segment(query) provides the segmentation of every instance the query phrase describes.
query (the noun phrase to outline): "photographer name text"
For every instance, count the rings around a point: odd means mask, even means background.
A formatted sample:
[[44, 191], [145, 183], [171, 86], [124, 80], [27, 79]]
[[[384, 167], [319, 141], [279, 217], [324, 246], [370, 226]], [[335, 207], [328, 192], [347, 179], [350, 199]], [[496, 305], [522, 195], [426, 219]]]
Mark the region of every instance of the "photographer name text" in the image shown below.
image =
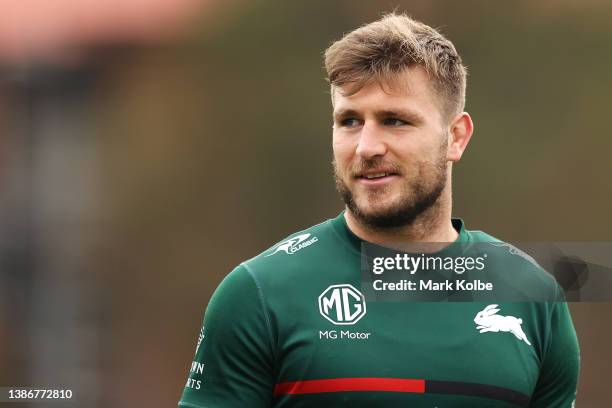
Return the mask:
[[420, 280], [416, 282], [411, 280], [402, 280], [395, 282], [385, 282], [382, 280], [373, 280], [373, 286], [374, 290], [379, 291], [458, 291], [492, 291], [494, 288], [492, 283], [488, 282], [484, 282], [478, 279], [472, 280], [458, 279], [460, 280], [447, 280], [440, 282], [432, 280]]

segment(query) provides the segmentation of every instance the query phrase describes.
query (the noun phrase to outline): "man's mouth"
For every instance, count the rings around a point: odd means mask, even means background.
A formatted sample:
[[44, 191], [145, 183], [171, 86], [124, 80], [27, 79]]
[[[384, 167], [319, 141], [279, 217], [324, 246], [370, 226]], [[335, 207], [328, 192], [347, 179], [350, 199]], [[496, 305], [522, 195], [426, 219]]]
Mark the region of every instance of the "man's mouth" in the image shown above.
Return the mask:
[[390, 181], [399, 176], [399, 174], [391, 171], [373, 171], [369, 172], [365, 172], [357, 175], [356, 178], [359, 181], [368, 185], [377, 185], [386, 183]]
[[395, 173], [380, 172], [381, 173], [377, 173], [362, 175], [358, 177], [363, 178], [364, 178], [369, 180], [383, 178], [383, 177], [387, 177], [393, 175], [395, 175]]

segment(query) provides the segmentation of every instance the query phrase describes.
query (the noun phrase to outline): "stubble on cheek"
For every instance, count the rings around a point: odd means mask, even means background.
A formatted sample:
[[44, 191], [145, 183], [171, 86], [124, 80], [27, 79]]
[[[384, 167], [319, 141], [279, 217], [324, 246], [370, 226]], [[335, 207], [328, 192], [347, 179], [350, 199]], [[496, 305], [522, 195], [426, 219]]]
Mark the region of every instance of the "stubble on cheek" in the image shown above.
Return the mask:
[[[356, 172], [360, 172], [359, 168], [354, 171], [342, 171], [338, 166], [337, 162], [334, 160], [332, 164], [336, 189], [349, 209], [359, 212], [375, 213], [387, 211], [400, 203], [404, 194], [410, 189], [408, 182], [402, 174], [399, 178], [389, 185], [373, 187], [368, 187], [361, 185], [351, 176]], [[397, 168], [397, 166], [392, 167]]]
[[337, 191], [345, 203], [351, 207], [352, 202], [354, 205], [352, 194], [349, 187], [345, 181], [344, 182], [346, 176], [340, 169], [337, 162], [334, 157], [332, 161], [332, 168], [335, 185]]

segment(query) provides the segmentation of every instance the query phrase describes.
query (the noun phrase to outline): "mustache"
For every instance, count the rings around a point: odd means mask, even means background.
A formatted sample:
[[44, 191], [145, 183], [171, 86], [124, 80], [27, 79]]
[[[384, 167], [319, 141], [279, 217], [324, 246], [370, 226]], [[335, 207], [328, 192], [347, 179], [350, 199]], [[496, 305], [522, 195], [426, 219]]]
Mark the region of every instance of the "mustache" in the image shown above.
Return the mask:
[[402, 170], [400, 166], [395, 163], [387, 161], [378, 158], [374, 158], [376, 159], [361, 160], [352, 165], [348, 170], [349, 174], [353, 176], [359, 175], [371, 170], [376, 170], [383, 169], [387, 172], [401, 174]]

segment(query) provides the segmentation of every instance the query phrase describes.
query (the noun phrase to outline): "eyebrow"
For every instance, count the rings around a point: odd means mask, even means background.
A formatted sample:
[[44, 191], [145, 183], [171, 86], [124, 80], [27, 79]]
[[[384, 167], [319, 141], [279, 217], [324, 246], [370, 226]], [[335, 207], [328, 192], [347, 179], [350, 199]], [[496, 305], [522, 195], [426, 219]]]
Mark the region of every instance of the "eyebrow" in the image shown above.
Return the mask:
[[[375, 116], [379, 119], [383, 119], [391, 117], [395, 117], [399, 118], [404, 119], [414, 124], [416, 124], [424, 122], [424, 117], [419, 113], [411, 110], [401, 109], [385, 109], [381, 110], [375, 111]], [[361, 116], [359, 112], [353, 109], [341, 109], [333, 113], [333, 118], [337, 121], [350, 117], [357, 117]]]

